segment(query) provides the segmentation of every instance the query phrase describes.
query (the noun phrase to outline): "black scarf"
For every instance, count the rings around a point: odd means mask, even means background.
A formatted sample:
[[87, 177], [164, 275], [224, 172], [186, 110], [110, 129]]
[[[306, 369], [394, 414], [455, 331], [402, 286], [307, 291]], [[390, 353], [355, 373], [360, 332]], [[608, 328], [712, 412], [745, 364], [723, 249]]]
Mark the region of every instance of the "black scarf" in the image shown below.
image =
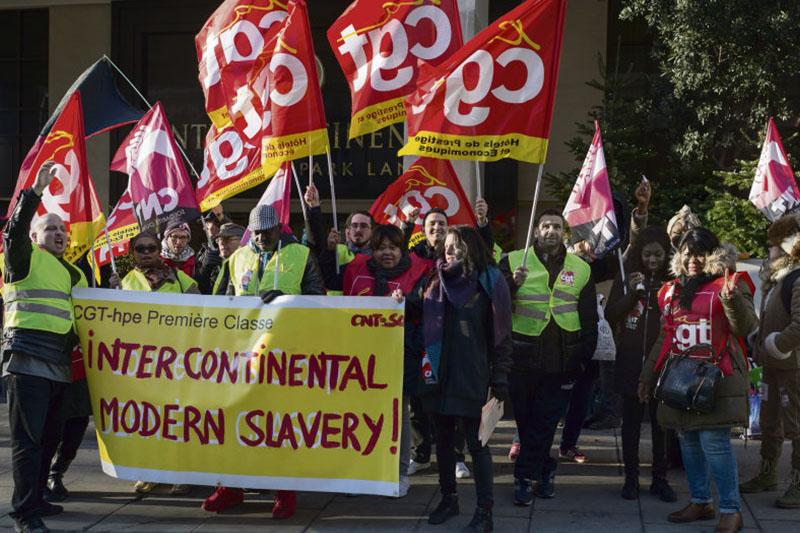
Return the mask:
[[705, 273], [696, 276], [690, 277], [681, 276], [680, 279], [681, 291], [679, 297], [679, 306], [687, 310], [691, 309], [692, 302], [699, 288], [721, 276], [718, 275], [712, 275]]
[[404, 253], [395, 267], [387, 269], [379, 265], [372, 256], [367, 262], [367, 266], [370, 272], [373, 276], [375, 280], [373, 291], [374, 296], [388, 296], [388, 281], [393, 279], [401, 275], [411, 267], [411, 261], [408, 254]]

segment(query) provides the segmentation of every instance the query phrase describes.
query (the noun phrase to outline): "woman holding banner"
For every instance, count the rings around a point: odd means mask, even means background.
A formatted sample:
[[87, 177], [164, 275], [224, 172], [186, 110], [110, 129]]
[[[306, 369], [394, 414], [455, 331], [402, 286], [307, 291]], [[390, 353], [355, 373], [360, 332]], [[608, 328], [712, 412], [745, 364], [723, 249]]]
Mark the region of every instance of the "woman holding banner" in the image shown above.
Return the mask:
[[351, 262], [346, 265], [342, 274], [337, 275], [333, 254], [321, 254], [321, 266], [329, 289], [342, 291], [345, 296], [391, 296], [399, 302], [405, 298], [403, 408], [400, 454], [400, 497], [404, 497], [409, 489], [408, 471], [411, 451], [410, 400], [419, 379], [419, 371], [423, 348], [422, 333], [422, 296], [433, 262], [409, 253], [403, 231], [394, 225], [377, 225], [372, 230], [369, 245], [372, 255], [356, 254]]
[[434, 415], [441, 501], [429, 516], [429, 524], [441, 524], [459, 512], [455, 472], [454, 433], [459, 421], [463, 426], [467, 445], [472, 456], [477, 497], [477, 509], [466, 531], [488, 531], [492, 529], [493, 483], [492, 462], [489, 448], [481, 443], [479, 435], [482, 408], [490, 394], [502, 402], [508, 397], [508, 372], [511, 362], [511, 301], [508, 287], [483, 240], [474, 228], [456, 225], [447, 230], [444, 246], [444, 258], [438, 260], [430, 283], [425, 292], [423, 305], [425, 354], [419, 395], [424, 409]]
[[[161, 243], [155, 235], [149, 232], [141, 232], [132, 239], [130, 245], [133, 256], [134, 268], [121, 281], [117, 273], [112, 274], [110, 278], [110, 286], [116, 289], [161, 292], [200, 294], [195, 281], [183, 272], [165, 264], [161, 256]], [[142, 494], [149, 493], [157, 487], [159, 483], [139, 480], [134, 484], [134, 491]], [[174, 495], [186, 495], [190, 490], [190, 486], [181, 484], [174, 484], [169, 491]]]

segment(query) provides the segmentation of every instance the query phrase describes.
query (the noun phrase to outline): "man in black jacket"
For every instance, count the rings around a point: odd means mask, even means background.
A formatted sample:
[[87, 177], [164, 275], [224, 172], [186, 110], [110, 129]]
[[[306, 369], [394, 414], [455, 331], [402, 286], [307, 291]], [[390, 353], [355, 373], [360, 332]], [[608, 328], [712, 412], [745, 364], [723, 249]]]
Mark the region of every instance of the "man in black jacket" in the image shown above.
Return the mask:
[[577, 376], [593, 356], [597, 340], [597, 309], [595, 288], [589, 265], [576, 256], [568, 253], [563, 243], [564, 221], [560, 213], [548, 209], [539, 216], [536, 226], [534, 244], [525, 259], [525, 250], [513, 251], [501, 260], [500, 267], [511, 289], [513, 305], [513, 366], [510, 375], [510, 392], [521, 443], [520, 453], [515, 463], [515, 487], [514, 504], [531, 505], [533, 498], [532, 482], [537, 480], [536, 495], [543, 498], [553, 498], [556, 461], [549, 455], [558, 421], [564, 412]]
[[42, 497], [53, 455], [60, 439], [63, 422], [62, 418], [61, 399], [66, 386], [71, 382], [70, 353], [78, 340], [73, 330], [73, 313], [70, 293], [74, 286], [87, 284], [80, 270], [61, 259], [70, 239], [64, 223], [56, 214], [46, 214], [31, 224], [43, 193], [53, 178], [53, 162], [49, 161], [42, 165], [31, 189], [24, 190], [4, 234], [6, 250], [4, 258], [4, 314], [3, 349], [4, 373], [8, 378], [9, 414], [14, 486], [11, 515], [17, 532], [49, 532], [40, 518], [62, 512], [62, 507], [45, 502]]

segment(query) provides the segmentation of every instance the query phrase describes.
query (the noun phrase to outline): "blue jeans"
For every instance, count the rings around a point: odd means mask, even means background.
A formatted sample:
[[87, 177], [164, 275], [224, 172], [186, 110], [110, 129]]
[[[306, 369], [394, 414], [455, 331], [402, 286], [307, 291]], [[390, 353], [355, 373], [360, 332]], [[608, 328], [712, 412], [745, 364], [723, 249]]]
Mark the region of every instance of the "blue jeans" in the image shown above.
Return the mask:
[[730, 428], [689, 431], [679, 433], [680, 445], [692, 503], [699, 504], [711, 503], [710, 479], [713, 474], [720, 500], [719, 510], [721, 514], [741, 512], [741, 503], [736, 458], [730, 442]]

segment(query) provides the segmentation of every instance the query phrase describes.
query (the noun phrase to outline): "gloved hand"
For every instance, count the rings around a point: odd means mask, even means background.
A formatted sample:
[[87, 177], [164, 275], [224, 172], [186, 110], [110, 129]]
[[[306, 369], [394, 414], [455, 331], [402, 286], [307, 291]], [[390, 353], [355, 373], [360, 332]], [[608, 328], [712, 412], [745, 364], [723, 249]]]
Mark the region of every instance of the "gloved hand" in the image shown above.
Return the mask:
[[280, 290], [270, 290], [264, 292], [260, 295], [261, 299], [264, 304], [268, 304], [272, 302], [276, 298], [280, 296], [284, 295], [284, 292]]
[[507, 400], [509, 395], [509, 390], [507, 385], [503, 384], [504, 385], [493, 385], [491, 388], [491, 395], [499, 401], [503, 402]]

